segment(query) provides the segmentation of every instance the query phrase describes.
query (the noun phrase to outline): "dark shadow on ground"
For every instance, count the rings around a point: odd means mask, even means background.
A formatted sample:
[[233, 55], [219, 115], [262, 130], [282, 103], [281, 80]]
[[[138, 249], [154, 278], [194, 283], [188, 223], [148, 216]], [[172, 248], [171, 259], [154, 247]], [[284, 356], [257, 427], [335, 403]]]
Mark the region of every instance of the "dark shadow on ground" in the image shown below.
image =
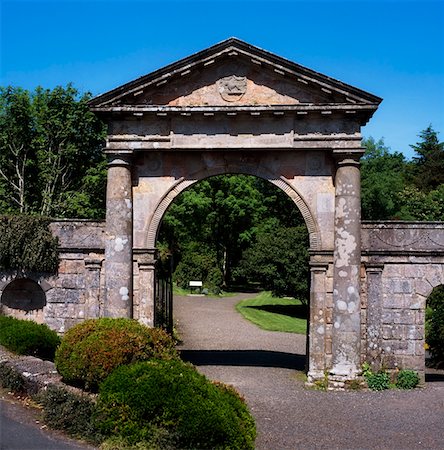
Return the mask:
[[444, 382], [444, 370], [436, 371], [437, 372], [433, 371], [427, 372], [427, 370], [426, 368], [425, 379], [426, 383], [431, 382]]
[[305, 370], [306, 360], [306, 356], [303, 355], [281, 352], [258, 350], [180, 350], [181, 358], [197, 366], [204, 365], [239, 366], [272, 367], [299, 370]]
[[246, 308], [251, 308], [277, 314], [286, 315], [291, 317], [303, 319], [307, 319], [308, 315], [308, 309], [306, 305], [263, 305], [259, 306], [247, 305], [249, 306], [242, 306]]

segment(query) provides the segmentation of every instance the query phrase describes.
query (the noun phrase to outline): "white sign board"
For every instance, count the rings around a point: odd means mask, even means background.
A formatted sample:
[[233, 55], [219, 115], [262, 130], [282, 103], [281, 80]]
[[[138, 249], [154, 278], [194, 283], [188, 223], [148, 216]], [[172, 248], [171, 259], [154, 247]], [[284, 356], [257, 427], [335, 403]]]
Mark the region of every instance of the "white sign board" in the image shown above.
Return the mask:
[[202, 287], [203, 285], [202, 281], [190, 281], [189, 284], [190, 287]]

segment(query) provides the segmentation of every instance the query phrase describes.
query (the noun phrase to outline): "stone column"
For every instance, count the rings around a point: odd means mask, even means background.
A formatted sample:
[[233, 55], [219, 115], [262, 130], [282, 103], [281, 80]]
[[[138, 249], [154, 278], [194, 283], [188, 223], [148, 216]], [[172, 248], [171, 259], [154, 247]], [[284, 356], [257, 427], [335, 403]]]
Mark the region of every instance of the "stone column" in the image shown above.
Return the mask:
[[360, 349], [361, 335], [360, 290], [361, 238], [360, 172], [359, 159], [363, 153], [363, 149], [352, 149], [340, 151], [334, 151], [334, 155], [337, 159], [337, 167], [335, 179], [335, 221], [333, 299], [332, 360], [331, 379], [340, 383], [347, 380], [354, 380], [360, 371]]
[[131, 150], [111, 150], [106, 152], [109, 161], [108, 168], [106, 210], [105, 261], [105, 292], [104, 317], [132, 317], [132, 223], [133, 219], [132, 214]]
[[308, 339], [309, 341], [308, 353], [309, 363], [309, 370], [307, 376], [308, 385], [317, 380], [321, 380], [324, 378], [325, 364], [325, 348], [326, 326], [326, 313], [325, 309], [326, 295], [326, 274], [328, 267], [328, 263], [310, 262], [311, 270], [310, 314]]
[[86, 286], [85, 317], [86, 319], [101, 318], [100, 301], [100, 279], [102, 262], [103, 258], [91, 258], [93, 257], [85, 259], [85, 264], [86, 271], [85, 282]]
[[382, 315], [382, 282], [383, 264], [374, 264], [368, 263], [366, 266], [367, 288], [367, 347], [366, 352], [367, 360], [370, 364], [373, 371], [376, 372], [381, 369], [382, 339], [382, 324], [383, 320]]
[[135, 249], [135, 255], [139, 271], [139, 278], [138, 276], [139, 283], [138, 287], [139, 291], [139, 321], [145, 325], [150, 327], [154, 327], [155, 289], [155, 275], [156, 257], [157, 249]]

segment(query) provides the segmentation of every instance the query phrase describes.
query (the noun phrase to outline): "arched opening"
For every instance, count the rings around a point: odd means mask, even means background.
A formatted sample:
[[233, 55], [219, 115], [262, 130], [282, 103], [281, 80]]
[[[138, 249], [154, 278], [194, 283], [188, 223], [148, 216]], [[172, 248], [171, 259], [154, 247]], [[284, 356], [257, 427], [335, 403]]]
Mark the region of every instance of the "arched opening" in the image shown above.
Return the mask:
[[[174, 317], [178, 324], [178, 330], [184, 340], [189, 337], [195, 341], [190, 347], [185, 341], [186, 356], [196, 364], [281, 366], [294, 369], [303, 369], [305, 365], [305, 352], [309, 294], [310, 294], [309, 243], [307, 225], [294, 199], [286, 192], [266, 180], [253, 175], [225, 174], [206, 178], [181, 191], [170, 204], [162, 219], [157, 242], [161, 261], [171, 260], [162, 266], [171, 266], [176, 289], [174, 300]], [[247, 338], [237, 326], [246, 322], [244, 317], [263, 326], [270, 326], [278, 331], [301, 333], [293, 339], [287, 334], [277, 339], [283, 347], [279, 350], [263, 348], [256, 350], [254, 337], [259, 338], [264, 331], [248, 322]], [[190, 281], [200, 281], [203, 287], [190, 296]], [[250, 343], [239, 342], [250, 338]]]
[[444, 381], [444, 285], [439, 285], [433, 289], [426, 302], [425, 325], [426, 368], [426, 381], [433, 381], [437, 380]]
[[41, 316], [43, 308], [46, 306], [46, 294], [39, 284], [33, 280], [28, 278], [19, 278], [10, 282], [4, 289], [1, 296], [1, 312], [7, 315], [11, 315], [18, 318], [31, 318], [37, 321], [41, 321]]

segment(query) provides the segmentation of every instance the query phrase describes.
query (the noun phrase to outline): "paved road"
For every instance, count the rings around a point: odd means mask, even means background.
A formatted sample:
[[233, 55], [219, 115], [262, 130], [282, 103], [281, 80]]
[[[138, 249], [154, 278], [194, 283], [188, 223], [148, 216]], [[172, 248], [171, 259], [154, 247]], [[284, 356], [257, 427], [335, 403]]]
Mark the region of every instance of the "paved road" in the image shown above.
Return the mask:
[[309, 449], [319, 448], [332, 449], [444, 449], [444, 377], [438, 374], [435, 378], [439, 381], [428, 383], [426, 388], [412, 391], [356, 392], [322, 392], [305, 389], [301, 372], [305, 362], [305, 336], [263, 331], [244, 319], [235, 311], [234, 306], [242, 297], [215, 299], [203, 297], [175, 297], [174, 310], [179, 332], [183, 340], [182, 349], [183, 355], [197, 365], [200, 371], [212, 379], [232, 384], [244, 395], [258, 424], [257, 450]]
[[42, 424], [38, 421], [38, 413], [32, 408], [27, 407], [16, 401], [4, 397], [0, 401], [0, 450], [80, 450], [93, 449], [93, 447], [80, 444], [75, 441], [65, 437], [59, 433], [51, 431], [45, 428], [41, 428]]

